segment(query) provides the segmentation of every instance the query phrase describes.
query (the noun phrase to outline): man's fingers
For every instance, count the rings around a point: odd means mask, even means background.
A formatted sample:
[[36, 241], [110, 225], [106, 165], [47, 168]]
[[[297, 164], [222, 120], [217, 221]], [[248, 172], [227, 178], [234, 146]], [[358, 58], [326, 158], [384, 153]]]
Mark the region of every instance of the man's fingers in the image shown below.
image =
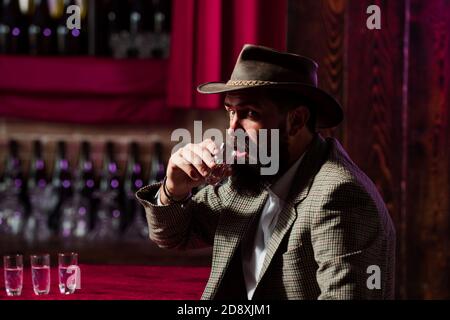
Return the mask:
[[198, 181], [201, 177], [197, 170], [195, 168], [188, 160], [183, 157], [181, 151], [180, 153], [174, 156], [172, 160], [173, 164], [179, 169], [183, 171], [186, 175], [190, 177], [191, 180]]
[[[205, 163], [203, 162], [202, 158], [193, 151], [192, 152], [192, 147], [184, 149], [183, 149], [181, 153], [181, 156], [193, 166], [198, 173], [200, 175], [203, 177], [207, 176], [209, 174], [209, 170]], [[193, 180], [197, 180], [196, 181], [201, 177], [195, 177], [198, 178]]]
[[[216, 164], [210, 150], [205, 147], [205, 146], [197, 144], [198, 145], [192, 145], [191, 147], [191, 151], [201, 158], [202, 162], [209, 168], [213, 168]], [[207, 169], [208, 173], [209, 171], [207, 167]]]
[[179, 168], [183, 172], [192, 180], [196, 182], [200, 182], [210, 174], [211, 170], [217, 165], [213, 156], [219, 152], [219, 147], [210, 139], [208, 139], [198, 144], [189, 144], [179, 150], [172, 155], [171, 161], [175, 167]]
[[219, 150], [219, 146], [213, 141], [210, 139], [206, 139], [200, 144], [204, 147], [208, 150], [209, 150], [210, 153], [214, 155], [218, 154]]

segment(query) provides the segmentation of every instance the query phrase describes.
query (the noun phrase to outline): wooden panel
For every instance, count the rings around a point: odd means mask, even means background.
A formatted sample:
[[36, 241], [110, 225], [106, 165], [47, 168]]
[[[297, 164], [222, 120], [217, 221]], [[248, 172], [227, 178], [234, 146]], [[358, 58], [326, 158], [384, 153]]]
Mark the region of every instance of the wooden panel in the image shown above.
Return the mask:
[[[405, 253], [403, 249], [405, 242], [405, 222], [402, 218], [401, 211], [402, 192], [401, 188], [402, 174], [402, 160], [404, 156], [402, 149], [404, 142], [402, 136], [402, 118], [404, 114], [402, 92], [404, 61], [403, 57], [404, 43], [404, 29], [405, 7], [403, 1], [351, 1], [348, 18], [348, 81], [346, 89], [347, 98], [347, 120], [345, 124], [345, 146], [352, 158], [360, 167], [374, 182], [381, 194], [394, 221], [397, 232], [397, 297], [405, 297]], [[380, 5], [382, 16], [381, 30], [369, 30], [366, 26], [367, 15], [366, 10], [368, 6], [374, 4]]]
[[[289, 49], [312, 57], [322, 64], [320, 75], [322, 87], [338, 96], [344, 103], [346, 118], [340, 137], [352, 158], [376, 184], [382, 195], [394, 220], [397, 232], [397, 298], [424, 299], [450, 298], [450, 132], [449, 118], [450, 106], [450, 4], [449, 0], [355, 1], [299, 1], [291, 0], [289, 15]], [[382, 17], [382, 30], [372, 32], [366, 28], [367, 7], [373, 4], [380, 5]], [[337, 3], [345, 4], [344, 12], [334, 9]], [[337, 38], [344, 39], [343, 43], [334, 47]], [[326, 61], [341, 61], [332, 63]]]
[[449, 204], [450, 192], [449, 188], [450, 176], [450, 131], [449, 122], [450, 98], [449, 94], [450, 78], [450, 2], [443, 0], [424, 1], [412, 0], [411, 9], [410, 63], [409, 74], [409, 121], [408, 168], [408, 201], [407, 212], [409, 224], [408, 237], [409, 248], [408, 253], [408, 298], [450, 299], [449, 273], [450, 269], [449, 258]]
[[[402, 152], [402, 118], [404, 112], [402, 94], [403, 72], [404, 15], [405, 7], [402, 1], [388, 2], [329, 0], [290, 1], [288, 46], [291, 51], [311, 57], [320, 63], [319, 75], [320, 86], [332, 94], [344, 105], [345, 119], [337, 132], [328, 131], [324, 134], [338, 136], [353, 159], [368, 175], [376, 184], [385, 201], [397, 227], [399, 242], [404, 243], [406, 225], [401, 217], [401, 202], [402, 160], [404, 156]], [[366, 8], [372, 4], [379, 4], [382, 12], [382, 30], [371, 31], [366, 28]], [[399, 274], [406, 274], [402, 269], [405, 259], [405, 251], [399, 250], [398, 265]], [[403, 293], [405, 279], [398, 279], [400, 283]]]
[[[343, 91], [344, 81], [344, 74], [343, 70], [344, 60], [345, 34], [345, 16], [347, 4], [346, 0], [316, 0], [312, 1], [289, 1], [288, 46], [289, 51], [309, 57], [315, 60], [319, 65], [319, 86], [332, 95], [342, 104], [344, 99]], [[326, 136], [341, 136], [342, 132], [339, 128], [331, 130], [323, 130], [322, 133]]]

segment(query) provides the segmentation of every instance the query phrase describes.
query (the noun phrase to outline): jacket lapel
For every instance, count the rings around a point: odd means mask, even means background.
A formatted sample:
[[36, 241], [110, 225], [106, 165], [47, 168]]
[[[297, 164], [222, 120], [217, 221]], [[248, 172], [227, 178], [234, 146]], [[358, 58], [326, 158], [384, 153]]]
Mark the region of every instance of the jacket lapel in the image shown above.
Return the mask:
[[295, 177], [291, 186], [289, 194], [281, 211], [279, 217], [268, 245], [265, 258], [258, 282], [257, 287], [268, 268], [281, 242], [293, 224], [297, 217], [297, 207], [307, 196], [314, 177], [319, 169], [326, 150], [326, 144], [322, 137], [317, 134], [314, 138], [301, 163], [296, 173]]
[[206, 295], [209, 290], [210, 297], [204, 297], [208, 298], [214, 297], [234, 254], [241, 240], [245, 234], [248, 228], [251, 223], [262, 209], [268, 197], [268, 193], [265, 189], [258, 197], [249, 197], [240, 195], [235, 193], [229, 204], [222, 212], [214, 241], [212, 265], [211, 275], [205, 290]]

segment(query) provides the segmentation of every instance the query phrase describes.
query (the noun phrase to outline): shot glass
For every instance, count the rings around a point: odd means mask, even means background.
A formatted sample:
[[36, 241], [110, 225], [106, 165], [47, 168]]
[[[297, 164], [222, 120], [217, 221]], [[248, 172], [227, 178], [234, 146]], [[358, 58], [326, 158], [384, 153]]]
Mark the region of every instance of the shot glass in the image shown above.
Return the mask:
[[214, 186], [216, 185], [225, 178], [226, 174], [231, 167], [230, 161], [232, 160], [235, 155], [235, 151], [233, 150], [232, 146], [222, 143], [219, 149], [219, 152], [214, 156], [214, 160], [216, 165], [205, 178], [206, 183]]
[[37, 295], [44, 295], [49, 293], [50, 289], [50, 254], [40, 254], [38, 255], [32, 255], [30, 256], [32, 276], [32, 281], [34, 293]]
[[65, 294], [70, 294], [74, 293], [76, 289], [80, 289], [80, 278], [81, 274], [80, 269], [78, 265], [78, 254], [74, 252], [67, 253], [58, 253], [58, 269], [59, 287], [60, 293]]
[[19, 254], [15, 255], [8, 255], [3, 257], [4, 267], [4, 271], [5, 287], [7, 296], [20, 296], [22, 291], [23, 283], [23, 256]]

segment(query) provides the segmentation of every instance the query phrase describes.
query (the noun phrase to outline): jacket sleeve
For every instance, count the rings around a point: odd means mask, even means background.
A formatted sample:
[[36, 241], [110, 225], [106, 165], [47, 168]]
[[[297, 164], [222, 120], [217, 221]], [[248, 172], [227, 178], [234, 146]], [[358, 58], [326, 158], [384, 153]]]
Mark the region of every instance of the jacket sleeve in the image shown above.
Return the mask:
[[161, 182], [141, 188], [136, 194], [136, 197], [144, 207], [149, 228], [150, 239], [154, 241], [160, 248], [177, 249], [196, 249], [211, 246], [213, 245], [215, 231], [217, 227], [220, 212], [223, 206], [224, 194], [225, 191], [223, 185], [215, 189], [210, 185], [202, 189], [185, 204], [156, 205], [156, 201], [155, 196], [161, 185]]
[[354, 182], [345, 182], [332, 186], [328, 186], [326, 191], [322, 192], [323, 198], [317, 202], [317, 212], [312, 220], [311, 231], [311, 241], [314, 252], [314, 257], [318, 266], [316, 276], [321, 292], [318, 299], [383, 299], [382, 289], [368, 288], [367, 281], [370, 276], [368, 272], [368, 267], [374, 265], [384, 268], [383, 259], [387, 254], [383, 250], [383, 231], [379, 219], [377, 208], [369, 194]]

